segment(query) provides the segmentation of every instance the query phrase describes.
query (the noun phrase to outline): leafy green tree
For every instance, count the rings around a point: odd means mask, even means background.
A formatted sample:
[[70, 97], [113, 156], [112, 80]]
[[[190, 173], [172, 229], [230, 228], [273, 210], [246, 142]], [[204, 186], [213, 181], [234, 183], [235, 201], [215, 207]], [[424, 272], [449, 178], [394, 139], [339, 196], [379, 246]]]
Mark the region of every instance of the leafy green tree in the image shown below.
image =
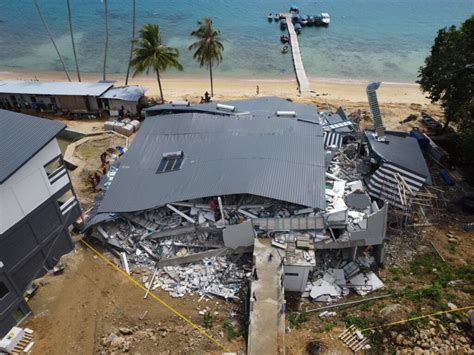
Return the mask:
[[460, 129], [474, 128], [474, 103], [473, 99], [474, 89], [474, 16], [472, 16], [458, 28], [453, 26], [439, 30], [431, 50], [431, 54], [425, 59], [425, 65], [419, 69], [418, 81], [423, 91], [429, 94], [428, 98], [433, 102], [440, 102], [445, 112], [445, 128], [451, 123], [456, 123]]
[[191, 36], [197, 38], [197, 41], [190, 45], [188, 49], [191, 50], [195, 50], [193, 57], [200, 65], [201, 67], [206, 66], [209, 68], [211, 87], [211, 96], [214, 96], [213, 85], [213, 76], [212, 71], [213, 65], [217, 65], [221, 63], [223, 59], [224, 46], [221, 41], [221, 32], [213, 28], [212, 20], [208, 17], [198, 21], [198, 28], [191, 32]]
[[164, 99], [160, 74], [168, 68], [174, 68], [179, 70], [183, 70], [182, 66], [179, 62], [179, 51], [175, 48], [169, 47], [162, 44], [159, 26], [154, 24], [145, 24], [139, 31], [138, 47], [133, 49], [133, 57], [131, 61], [131, 65], [134, 69], [133, 77], [144, 72], [148, 74], [150, 70], [155, 71], [160, 92], [161, 100], [164, 103]]

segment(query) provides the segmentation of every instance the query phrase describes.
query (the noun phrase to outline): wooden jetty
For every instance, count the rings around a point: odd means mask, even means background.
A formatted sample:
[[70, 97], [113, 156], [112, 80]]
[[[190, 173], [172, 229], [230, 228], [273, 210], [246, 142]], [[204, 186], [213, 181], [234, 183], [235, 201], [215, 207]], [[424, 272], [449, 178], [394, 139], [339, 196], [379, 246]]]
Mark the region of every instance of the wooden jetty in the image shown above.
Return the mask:
[[288, 32], [289, 34], [293, 61], [296, 77], [298, 83], [299, 89], [300, 94], [305, 95], [311, 92], [310, 84], [308, 79], [306, 75], [300, 51], [297, 35], [293, 25], [292, 19], [292, 15], [289, 13], [283, 13], [282, 15], [286, 18]]

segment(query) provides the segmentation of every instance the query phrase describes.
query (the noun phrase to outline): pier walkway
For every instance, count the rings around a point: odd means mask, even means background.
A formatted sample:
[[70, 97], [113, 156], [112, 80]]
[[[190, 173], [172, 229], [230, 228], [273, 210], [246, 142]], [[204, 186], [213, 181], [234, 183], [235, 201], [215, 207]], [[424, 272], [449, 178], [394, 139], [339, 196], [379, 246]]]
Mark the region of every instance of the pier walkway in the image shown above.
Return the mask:
[[281, 14], [285, 17], [287, 24], [288, 33], [289, 33], [293, 61], [296, 77], [298, 83], [299, 89], [300, 94], [305, 95], [311, 92], [310, 84], [305, 72], [299, 46], [297, 35], [294, 28], [292, 20], [292, 15], [289, 13], [285, 13]]
[[253, 259], [254, 263], [253, 279], [251, 285], [250, 310], [250, 319], [248, 339], [248, 355], [267, 355], [284, 354], [285, 350], [284, 342], [285, 330], [285, 318], [284, 311], [285, 305], [283, 285], [283, 266], [282, 257], [284, 257], [284, 251], [275, 249], [271, 243], [271, 239], [260, 239], [255, 239]]

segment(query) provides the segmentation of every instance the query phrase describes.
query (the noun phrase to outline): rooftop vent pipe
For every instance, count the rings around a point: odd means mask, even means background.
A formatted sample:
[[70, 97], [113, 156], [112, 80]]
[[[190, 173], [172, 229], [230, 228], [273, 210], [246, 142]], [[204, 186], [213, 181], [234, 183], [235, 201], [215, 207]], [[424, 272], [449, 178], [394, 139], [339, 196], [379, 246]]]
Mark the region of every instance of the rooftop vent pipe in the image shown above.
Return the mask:
[[174, 101], [170, 104], [174, 107], [188, 107], [190, 106], [190, 102], [188, 101]]
[[230, 112], [234, 112], [235, 110], [235, 106], [221, 104], [217, 104], [216, 107], [217, 110], [227, 111]]
[[298, 114], [294, 111], [277, 111], [276, 114], [279, 118], [280, 116], [287, 117], [296, 117], [297, 115]]
[[369, 105], [372, 113], [374, 124], [375, 133], [377, 137], [377, 140], [381, 141], [385, 140], [385, 129], [383, 125], [382, 118], [377, 98], [376, 91], [380, 86], [381, 82], [371, 82], [367, 87], [367, 93]]
[[183, 151], [176, 151], [174, 152], [169, 152], [163, 153], [162, 157], [166, 159], [176, 158], [180, 158], [184, 156]]

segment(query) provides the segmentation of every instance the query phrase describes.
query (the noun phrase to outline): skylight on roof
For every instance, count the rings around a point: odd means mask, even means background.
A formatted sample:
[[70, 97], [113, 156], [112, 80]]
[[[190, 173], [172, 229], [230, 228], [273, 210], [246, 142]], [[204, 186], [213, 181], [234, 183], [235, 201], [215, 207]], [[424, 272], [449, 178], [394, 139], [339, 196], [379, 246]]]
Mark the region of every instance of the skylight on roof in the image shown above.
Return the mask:
[[172, 152], [164, 153], [157, 170], [156, 173], [162, 173], [180, 170], [181, 167], [184, 159], [184, 155], [182, 151], [178, 151], [176, 152]]

